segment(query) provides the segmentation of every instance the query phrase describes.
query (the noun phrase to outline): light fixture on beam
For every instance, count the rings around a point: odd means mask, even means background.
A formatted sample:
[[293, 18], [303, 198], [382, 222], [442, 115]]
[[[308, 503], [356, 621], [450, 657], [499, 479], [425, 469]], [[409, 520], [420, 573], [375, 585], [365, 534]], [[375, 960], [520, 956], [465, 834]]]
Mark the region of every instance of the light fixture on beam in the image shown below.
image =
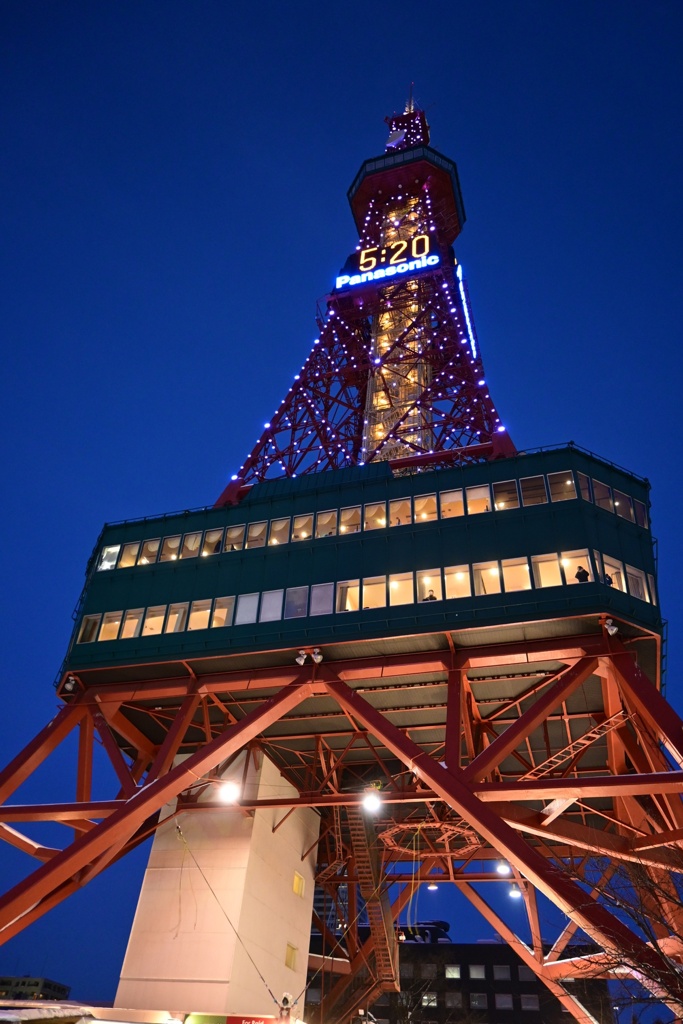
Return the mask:
[[303, 667], [307, 657], [307, 653], [304, 649], [300, 649], [298, 655], [295, 659], [296, 663]]
[[233, 804], [237, 802], [241, 795], [241, 787], [235, 780], [229, 780], [222, 783], [219, 788], [218, 794], [221, 802], [228, 804]]
[[382, 803], [379, 790], [379, 786], [371, 786], [366, 789], [362, 804], [365, 810], [373, 813], [380, 809]]

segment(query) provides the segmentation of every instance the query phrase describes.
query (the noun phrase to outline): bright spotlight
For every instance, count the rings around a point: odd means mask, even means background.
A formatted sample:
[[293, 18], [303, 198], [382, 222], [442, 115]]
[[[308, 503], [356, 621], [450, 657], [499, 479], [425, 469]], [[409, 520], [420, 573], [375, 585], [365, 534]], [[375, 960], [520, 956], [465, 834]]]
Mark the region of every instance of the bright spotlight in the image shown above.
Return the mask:
[[511, 869], [508, 863], [504, 862], [499, 862], [496, 867], [496, 872], [500, 875], [506, 876], [511, 874]]
[[437, 884], [432, 882], [427, 887], [429, 891], [434, 891], [438, 890], [438, 886]]
[[511, 898], [516, 899], [520, 899], [522, 895], [520, 889], [516, 886], [511, 886], [510, 892], [509, 894]]
[[229, 780], [220, 785], [219, 790], [219, 799], [226, 804], [231, 804], [235, 803], [239, 800], [241, 793], [241, 789], [238, 783], [233, 780]]
[[373, 788], [367, 791], [363, 799], [363, 805], [364, 809], [370, 812], [376, 812], [381, 807], [381, 799], [377, 789], [373, 787]]

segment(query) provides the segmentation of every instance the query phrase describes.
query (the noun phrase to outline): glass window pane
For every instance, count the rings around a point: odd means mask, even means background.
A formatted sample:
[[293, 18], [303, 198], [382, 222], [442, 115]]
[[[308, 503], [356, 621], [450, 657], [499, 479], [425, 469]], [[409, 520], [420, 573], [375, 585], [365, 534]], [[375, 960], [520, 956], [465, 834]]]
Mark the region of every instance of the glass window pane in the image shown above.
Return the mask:
[[635, 522], [635, 517], [632, 499], [630, 496], [615, 489], [613, 493], [614, 495], [614, 501], [615, 511], [617, 515], [631, 522]]
[[460, 979], [461, 975], [461, 968], [459, 964], [445, 964], [445, 977], [448, 979]]
[[226, 627], [231, 625], [235, 600], [234, 596], [215, 598], [211, 620], [211, 628]]
[[180, 535], [165, 537], [162, 543], [161, 552], [159, 560], [161, 562], [177, 559], [180, 551]]
[[571, 471], [548, 474], [548, 482], [550, 493], [551, 501], [556, 502], [576, 498], [576, 489]]
[[211, 606], [211, 599], [204, 599], [206, 600], [192, 601], [188, 623], [188, 630], [207, 629], [209, 625]]
[[117, 639], [124, 611], [120, 611], [110, 612], [105, 613], [103, 617], [101, 626], [98, 637], [98, 641], [113, 640]]
[[449, 518], [463, 516], [464, 512], [463, 492], [461, 488], [456, 490], [446, 491], [440, 493], [440, 510], [441, 518]]
[[337, 521], [338, 515], [337, 510], [329, 510], [317, 513], [316, 518], [315, 538], [322, 538], [336, 536], [337, 530]]
[[311, 538], [313, 530], [313, 518], [312, 514], [306, 514], [293, 517], [292, 534], [292, 541], [306, 540]]
[[520, 479], [520, 484], [522, 499], [522, 504], [526, 507], [546, 503], [548, 499], [546, 494], [545, 481], [543, 476], [537, 476]]
[[624, 570], [622, 562], [607, 555], [603, 554], [603, 561], [604, 571], [603, 582], [609, 586], [611, 586], [623, 592], [626, 592], [626, 582]]
[[140, 636], [141, 625], [144, 613], [144, 608], [126, 610], [123, 625], [120, 636], [120, 639], [134, 638]]
[[414, 603], [413, 582], [413, 573], [390, 574], [389, 581], [389, 589], [390, 605], [395, 606]]
[[139, 565], [152, 564], [156, 562], [160, 546], [160, 538], [157, 538], [149, 540], [143, 541], [137, 564]]
[[245, 547], [247, 549], [261, 548], [265, 545], [267, 524], [264, 522], [250, 523], [247, 529], [247, 535]]
[[334, 594], [334, 583], [315, 584], [311, 588], [310, 615], [330, 614], [333, 610]]
[[363, 609], [382, 608], [386, 606], [386, 576], [377, 576], [379, 577], [365, 578], [363, 581]]
[[529, 571], [528, 559], [524, 558], [518, 558], [501, 560], [504, 588], [506, 592], [511, 592], [531, 589], [531, 579]]
[[422, 963], [420, 972], [422, 980], [435, 980], [437, 976], [436, 963]]
[[234, 621], [235, 625], [256, 622], [259, 596], [258, 592], [250, 594], [243, 594], [238, 596], [236, 612]]
[[379, 503], [373, 503], [365, 505], [364, 514], [364, 530], [370, 530], [379, 529], [386, 526], [386, 506], [384, 502]]
[[496, 1009], [503, 1010], [509, 1010], [513, 1009], [513, 1003], [512, 994], [508, 993], [495, 993], [495, 1003]]
[[447, 1008], [458, 1008], [462, 1007], [462, 991], [451, 991], [445, 993], [445, 1004]]
[[440, 601], [443, 597], [441, 581], [441, 573], [440, 569], [433, 569], [431, 570], [421, 570], [417, 572], [417, 596], [418, 602], [433, 601]]
[[579, 549], [579, 550], [564, 552], [561, 553], [561, 563], [566, 582], [569, 584], [591, 582], [595, 580], [587, 549]]
[[282, 607], [284, 592], [283, 590], [276, 590], [272, 591], [267, 591], [262, 594], [259, 621], [275, 621], [281, 619], [282, 615]]
[[77, 643], [89, 643], [95, 641], [101, 617], [98, 613], [97, 615], [88, 615], [83, 618], [78, 637]]
[[336, 612], [358, 611], [359, 606], [359, 579], [348, 581], [342, 581], [337, 584], [337, 597]]
[[271, 521], [268, 542], [269, 545], [280, 545], [289, 543], [290, 529], [290, 518], [283, 518]]
[[595, 504], [604, 509], [611, 512], [613, 511], [613, 506], [611, 488], [597, 480], [593, 479], [593, 489]]
[[641, 570], [627, 564], [625, 565], [628, 589], [631, 595], [641, 600], [649, 602], [649, 597], [646, 584], [645, 573]]
[[415, 523], [433, 521], [437, 519], [436, 494], [421, 495], [414, 498], [414, 519]]
[[534, 585], [537, 588], [543, 588], [563, 585], [563, 582], [558, 555], [554, 553], [539, 555], [534, 555], [531, 560]]
[[520, 981], [532, 981], [536, 979], [535, 973], [526, 965], [520, 965], [518, 968], [518, 976]]
[[493, 964], [493, 974], [494, 980], [510, 980], [511, 976], [510, 966], [506, 964]]
[[136, 563], [140, 545], [140, 541], [130, 542], [124, 545], [121, 554], [118, 565], [119, 568], [133, 567]]
[[485, 965], [477, 964], [470, 964], [469, 969], [469, 975], [470, 979], [475, 980], [483, 980], [486, 978], [486, 974]]
[[340, 528], [340, 534], [353, 533], [359, 532], [361, 527], [361, 509], [359, 506], [341, 509]]
[[201, 553], [204, 558], [213, 554], [217, 554], [221, 552], [223, 537], [223, 528], [206, 531]]
[[582, 498], [587, 501], [592, 501], [591, 484], [590, 479], [587, 475], [577, 471], [577, 476], [579, 484], [580, 493]]
[[389, 522], [390, 526], [410, 525], [412, 521], [412, 503], [410, 498], [396, 499], [389, 502]]
[[444, 570], [446, 597], [447, 599], [469, 597], [471, 596], [471, 585], [469, 568], [468, 564], [459, 566], [449, 567]]
[[421, 1005], [424, 1007], [437, 1007], [437, 996], [436, 992], [431, 991], [423, 992], [421, 999]]
[[[308, 591], [308, 586], [288, 588], [286, 592], [284, 618], [288, 619], [301, 617], [305, 617], [307, 613]], [[329, 611], [333, 610], [330, 605]]]
[[488, 1004], [487, 993], [476, 993], [472, 992], [470, 995], [470, 1007], [473, 1009], [486, 1009]]
[[655, 580], [654, 576], [651, 574], [647, 574], [648, 585], [651, 603], [656, 606], [657, 604], [657, 598]]
[[200, 531], [193, 533], [184, 534], [179, 559], [187, 559], [197, 557], [199, 553], [201, 539], [202, 535]]
[[466, 488], [466, 494], [467, 510], [468, 514], [476, 514], [490, 511], [491, 505], [490, 489], [488, 485], [480, 485]]
[[245, 531], [244, 524], [228, 527], [226, 531], [225, 542], [225, 551], [228, 552], [242, 550], [244, 545]]
[[[521, 994], [521, 1010], [538, 1011], [539, 1009], [539, 996], [536, 994]], [[532, 979], [534, 977], [533, 973], [527, 968]], [[521, 978], [521, 967], [520, 969], [520, 980]]]
[[497, 510], [504, 510], [514, 508], [518, 508], [520, 504], [517, 488], [517, 484], [515, 480], [499, 482], [493, 484], [493, 492], [494, 508]]
[[174, 603], [169, 606], [169, 611], [164, 632], [169, 633], [179, 632], [185, 630], [187, 623], [188, 607], [190, 606], [186, 603]]
[[476, 596], [480, 596], [501, 593], [501, 580], [499, 567], [497, 561], [490, 561], [491, 562], [475, 563], [473, 566], [474, 592]]
[[160, 606], [152, 606], [147, 608], [142, 629], [143, 636], [160, 634], [162, 632], [166, 611], [166, 605]]
[[117, 559], [120, 551], [121, 544], [106, 546], [102, 549], [97, 567], [98, 571], [102, 571], [115, 568]]
[[648, 527], [648, 522], [647, 509], [644, 503], [643, 503], [635, 499], [633, 500], [636, 523], [640, 526], [646, 528]]

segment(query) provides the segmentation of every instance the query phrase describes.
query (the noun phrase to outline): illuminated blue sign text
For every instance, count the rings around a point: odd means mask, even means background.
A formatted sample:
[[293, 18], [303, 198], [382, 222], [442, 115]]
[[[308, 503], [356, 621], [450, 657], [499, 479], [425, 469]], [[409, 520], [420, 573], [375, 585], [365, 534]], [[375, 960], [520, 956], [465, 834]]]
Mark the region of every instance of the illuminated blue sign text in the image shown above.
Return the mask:
[[343, 274], [337, 277], [335, 286], [336, 290], [349, 288], [354, 286], [408, 273], [412, 273], [440, 263], [439, 255], [433, 254], [416, 259], [396, 264], [395, 266], [381, 267], [377, 269], [356, 274], [350, 275]]

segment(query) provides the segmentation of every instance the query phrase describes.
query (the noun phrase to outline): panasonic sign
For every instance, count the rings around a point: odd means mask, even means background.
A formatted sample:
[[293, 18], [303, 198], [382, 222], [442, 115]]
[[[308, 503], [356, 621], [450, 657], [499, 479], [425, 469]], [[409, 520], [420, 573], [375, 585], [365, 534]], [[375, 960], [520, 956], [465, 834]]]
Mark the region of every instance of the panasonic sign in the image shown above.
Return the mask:
[[438, 264], [441, 260], [437, 254], [432, 255], [396, 264], [395, 266], [381, 267], [377, 269], [353, 275], [347, 275], [343, 274], [337, 277], [335, 285], [336, 290], [347, 289], [362, 284], [409, 273], [414, 273], [418, 271]]

